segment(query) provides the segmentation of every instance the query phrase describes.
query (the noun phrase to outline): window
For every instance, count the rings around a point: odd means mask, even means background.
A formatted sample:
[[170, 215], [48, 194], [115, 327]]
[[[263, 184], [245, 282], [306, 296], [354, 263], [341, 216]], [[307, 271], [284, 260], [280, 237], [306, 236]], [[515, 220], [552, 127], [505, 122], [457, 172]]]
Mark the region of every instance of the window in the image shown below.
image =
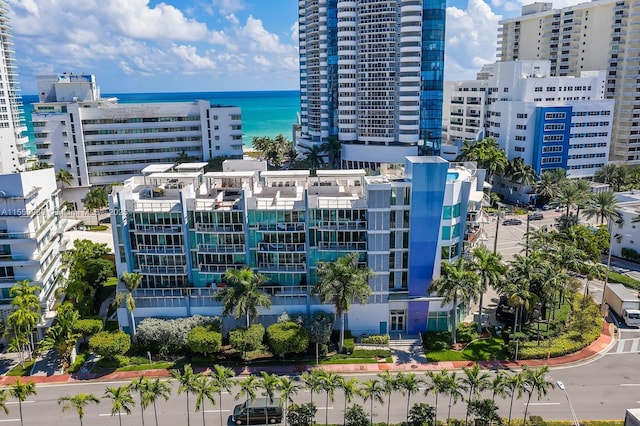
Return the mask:
[[552, 113], [545, 113], [545, 120], [556, 119], [565, 119], [566, 115], [566, 113], [564, 112], [556, 112]]
[[564, 130], [565, 126], [564, 123], [559, 123], [555, 124], [545, 124], [544, 127], [544, 131], [563, 130]]

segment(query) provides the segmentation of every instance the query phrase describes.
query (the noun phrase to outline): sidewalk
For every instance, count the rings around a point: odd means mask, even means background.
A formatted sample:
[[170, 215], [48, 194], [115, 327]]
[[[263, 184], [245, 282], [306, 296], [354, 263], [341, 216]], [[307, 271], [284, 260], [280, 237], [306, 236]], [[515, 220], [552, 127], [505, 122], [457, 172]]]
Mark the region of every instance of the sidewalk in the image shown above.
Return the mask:
[[[235, 369], [237, 375], [248, 375], [264, 371], [268, 373], [285, 374], [297, 374], [315, 368], [319, 368], [340, 374], [375, 373], [387, 370], [392, 371], [407, 371], [422, 372], [447, 369], [452, 370], [473, 365], [474, 361], [457, 361], [453, 362], [402, 363], [348, 364], [322, 365], [317, 367], [304, 365], [272, 366], [260, 366], [244, 367]], [[535, 367], [546, 365], [551, 367], [572, 365], [589, 360], [608, 350], [615, 340], [613, 336], [615, 325], [605, 322], [603, 326], [603, 332], [597, 340], [587, 347], [571, 355], [543, 360], [505, 361], [482, 361], [478, 363], [485, 369], [506, 369], [511, 370], [518, 369], [525, 365]], [[145, 371], [118, 372], [102, 375], [92, 373], [84, 374], [24, 377], [20, 379], [24, 381], [32, 381], [37, 384], [54, 383], [70, 383], [89, 380], [98, 381], [107, 381], [130, 380], [141, 376], [154, 377], [169, 377], [169, 372], [165, 370], [147, 370]], [[0, 386], [10, 385], [18, 378], [3, 376], [0, 379]], [[197, 371], [206, 371], [206, 369], [198, 369]]]

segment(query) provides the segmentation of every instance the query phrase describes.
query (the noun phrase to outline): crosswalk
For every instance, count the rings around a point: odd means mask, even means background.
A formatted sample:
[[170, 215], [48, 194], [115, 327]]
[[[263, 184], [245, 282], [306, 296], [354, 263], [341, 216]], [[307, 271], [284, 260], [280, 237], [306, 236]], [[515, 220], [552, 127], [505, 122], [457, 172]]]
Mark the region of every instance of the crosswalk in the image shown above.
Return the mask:
[[610, 354], [636, 353], [640, 352], [640, 338], [634, 338], [630, 339], [619, 339], [616, 345], [609, 353]]

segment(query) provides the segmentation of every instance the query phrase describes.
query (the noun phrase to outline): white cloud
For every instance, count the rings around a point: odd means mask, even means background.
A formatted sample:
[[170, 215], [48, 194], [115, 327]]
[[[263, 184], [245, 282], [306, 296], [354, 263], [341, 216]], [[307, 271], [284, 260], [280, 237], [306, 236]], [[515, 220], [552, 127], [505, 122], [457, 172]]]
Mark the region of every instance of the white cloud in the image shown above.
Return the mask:
[[214, 0], [213, 2], [214, 6], [218, 8], [223, 15], [237, 12], [246, 8], [246, 6], [242, 0]]
[[173, 53], [183, 60], [186, 69], [191, 70], [214, 70], [217, 66], [209, 57], [198, 55], [196, 48], [192, 46], [179, 45], [181, 46], [175, 46], [171, 49]]
[[280, 43], [279, 36], [269, 32], [264, 28], [261, 20], [257, 19], [250, 15], [247, 19], [245, 26], [240, 28], [241, 35], [250, 40], [250, 46], [253, 51], [258, 51], [274, 53], [289, 53], [291, 50], [291, 46]]
[[240, 23], [240, 22], [236, 16], [236, 15], [232, 13], [225, 16], [226, 19], [235, 26], [239, 25]]

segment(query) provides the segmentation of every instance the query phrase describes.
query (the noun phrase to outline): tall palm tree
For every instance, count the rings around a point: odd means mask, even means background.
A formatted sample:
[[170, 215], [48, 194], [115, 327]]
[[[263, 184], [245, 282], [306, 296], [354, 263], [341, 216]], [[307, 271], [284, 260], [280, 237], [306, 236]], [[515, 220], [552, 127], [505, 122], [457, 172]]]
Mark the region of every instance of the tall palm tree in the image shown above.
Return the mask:
[[139, 401], [141, 412], [141, 425], [144, 426], [144, 411], [148, 406], [150, 402], [147, 395], [149, 384], [149, 379], [143, 376], [142, 376], [130, 382], [130, 388], [135, 391], [139, 393]]
[[91, 403], [99, 404], [101, 400], [91, 393], [87, 394], [83, 393], [78, 394], [73, 396], [68, 395], [59, 397], [57, 401], [59, 405], [61, 405], [63, 412], [71, 409], [75, 409], [79, 417], [80, 425], [81, 426], [83, 425], [83, 419], [86, 407]]
[[389, 425], [391, 400], [392, 395], [395, 391], [399, 389], [399, 385], [398, 378], [387, 370], [382, 373], [378, 373], [377, 377], [381, 379], [384, 392], [388, 396], [387, 407], [387, 425]]
[[543, 171], [539, 177], [539, 179], [534, 185], [534, 190], [539, 199], [544, 201], [545, 203], [555, 197], [558, 191], [561, 180], [559, 180], [557, 174], [554, 169], [554, 171]]
[[472, 250], [472, 263], [473, 269], [480, 278], [478, 291], [479, 293], [479, 311], [478, 332], [482, 332], [482, 321], [483, 299], [484, 295], [489, 287], [494, 287], [502, 280], [506, 271], [506, 267], [502, 262], [502, 258], [500, 254], [491, 252], [484, 246], [478, 246]]
[[212, 405], [215, 405], [215, 394], [217, 390], [210, 378], [207, 375], [197, 374], [193, 382], [193, 391], [196, 397], [195, 406], [195, 412], [202, 410], [202, 424], [205, 426], [205, 399], [210, 401]]
[[18, 378], [9, 389], [10, 395], [18, 400], [20, 420], [21, 426], [23, 426], [23, 422], [22, 403], [27, 400], [28, 397], [32, 395], [36, 395], [37, 393], [35, 382], [31, 381], [23, 382]]
[[224, 308], [222, 314], [227, 315], [234, 313], [236, 319], [244, 316], [246, 319], [246, 327], [250, 326], [252, 316], [254, 319], [259, 315], [258, 307], [271, 308], [271, 299], [259, 288], [268, 280], [265, 276], [259, 273], [255, 274], [251, 268], [244, 268], [242, 269], [228, 269], [225, 274], [225, 278], [228, 284], [226, 288], [215, 297], [223, 301]]
[[374, 378], [375, 379], [370, 379], [363, 383], [360, 389], [360, 394], [363, 399], [364, 403], [370, 400], [370, 424], [373, 425], [373, 408], [374, 402], [382, 404], [384, 403], [383, 396], [385, 394], [385, 390], [383, 385], [379, 380]]
[[467, 262], [461, 257], [453, 263], [445, 261], [441, 262], [441, 277], [432, 281], [430, 291], [443, 298], [442, 306], [452, 302], [453, 306], [451, 342], [454, 346], [457, 342], [456, 337], [457, 317], [458, 301], [462, 301], [463, 305], [466, 306], [470, 300], [476, 298], [479, 292], [478, 287], [480, 277], [474, 272], [471, 271]]
[[99, 214], [101, 210], [108, 206], [108, 194], [106, 186], [98, 186], [94, 187], [88, 192], [83, 201], [86, 208], [90, 211], [94, 211], [96, 215], [96, 224], [99, 224]]
[[406, 394], [407, 396], [406, 417], [408, 421], [410, 405], [411, 396], [418, 393], [420, 389], [421, 384], [423, 384], [423, 380], [417, 377], [415, 373], [407, 373], [399, 372], [396, 377], [398, 389], [403, 395]]
[[[235, 382], [231, 379], [236, 375], [234, 371], [228, 367], [226, 367], [219, 365], [214, 365], [210, 377], [213, 384], [216, 388], [218, 392], [219, 401], [222, 401], [222, 393], [225, 392], [231, 393]], [[220, 410], [220, 425], [224, 426], [222, 410]]]
[[118, 387], [107, 387], [103, 396], [103, 398], [109, 398], [112, 402], [111, 416], [118, 415], [119, 423], [122, 426], [122, 420], [121, 415], [122, 411], [129, 415], [134, 404], [134, 400], [131, 394], [131, 389], [129, 385], [125, 385]]
[[326, 304], [330, 303], [335, 306], [336, 314], [340, 319], [340, 329], [339, 348], [341, 352], [344, 344], [345, 314], [350, 311], [351, 304], [357, 301], [362, 304], [367, 303], [372, 291], [368, 281], [375, 276], [374, 272], [366, 266], [358, 266], [359, 253], [355, 252], [340, 257], [336, 262], [319, 262], [317, 266], [318, 281], [313, 292], [319, 295], [321, 302]]
[[9, 391], [8, 389], [0, 389], [0, 409], [2, 409], [7, 415], [9, 412], [9, 410], [7, 406], [7, 401], [10, 396]]
[[535, 183], [536, 179], [536, 173], [530, 165], [524, 163], [524, 159], [521, 157], [515, 157], [509, 164], [505, 172], [507, 176], [509, 176], [512, 182], [522, 185], [530, 185]]
[[326, 141], [321, 146], [322, 150], [327, 153], [330, 167], [333, 168], [339, 168], [341, 160], [341, 154], [342, 146], [340, 142], [337, 137], [333, 136], [329, 136]]
[[190, 424], [190, 417], [189, 394], [194, 392], [193, 386], [193, 382], [196, 376], [193, 371], [191, 364], [186, 364], [181, 373], [180, 370], [174, 369], [170, 371], [170, 374], [173, 379], [177, 380], [178, 386], [177, 393], [180, 394], [184, 392], [186, 395], [187, 426], [191, 425]]
[[597, 182], [605, 183], [611, 186], [611, 187], [615, 192], [619, 192], [621, 188], [626, 182], [628, 175], [628, 170], [621, 166], [618, 166], [614, 164], [606, 164], [601, 168], [596, 171], [594, 175], [594, 180]]
[[285, 420], [285, 426], [287, 422], [287, 415], [289, 403], [293, 403], [294, 401], [293, 397], [298, 393], [300, 388], [295, 381], [290, 378], [286, 376], [282, 376], [279, 380], [278, 390], [280, 394], [281, 400], [281, 404], [284, 404], [284, 411], [283, 416]]
[[500, 370], [494, 377], [489, 388], [491, 389], [492, 397], [491, 399], [494, 403], [497, 395], [503, 398], [510, 395], [509, 385], [510, 375], [503, 370]]
[[158, 419], [157, 414], [156, 403], [157, 399], [162, 398], [166, 401], [168, 400], [171, 393], [171, 388], [166, 381], [161, 381], [157, 377], [156, 379], [149, 381], [147, 391], [146, 389], [145, 396], [146, 398], [153, 406], [155, 422], [156, 426], [158, 426]]
[[596, 217], [599, 223], [603, 224], [606, 218], [607, 221], [611, 219], [620, 219], [622, 216], [619, 210], [618, 202], [613, 192], [601, 192], [596, 194], [591, 203], [587, 205], [583, 211], [584, 215], [589, 219]]
[[455, 372], [453, 370], [445, 380], [445, 395], [449, 396], [448, 415], [447, 420], [447, 424], [449, 424], [451, 416], [451, 410], [452, 406], [458, 402], [458, 400], [463, 399], [463, 391], [466, 390], [463, 384], [459, 379]]
[[509, 164], [507, 156], [504, 150], [499, 146], [498, 142], [491, 138], [486, 138], [479, 141], [463, 141], [463, 147], [455, 161], [477, 161], [478, 167], [487, 171], [487, 180], [491, 181], [494, 174], [504, 174]]
[[68, 170], [60, 168], [55, 174], [55, 179], [58, 184], [60, 184], [61, 192], [62, 196], [63, 194], [65, 185], [70, 186], [73, 179], [73, 176]]
[[[273, 403], [275, 399], [275, 393], [279, 390], [280, 382], [278, 376], [275, 374], [269, 374], [263, 371], [262, 370], [260, 379], [258, 383], [258, 387], [264, 391], [263, 395], [267, 397], [269, 405]], [[268, 425], [269, 421], [267, 411], [265, 421]]]
[[346, 413], [347, 408], [347, 404], [352, 402], [353, 398], [358, 392], [358, 379], [356, 378], [344, 379], [346, 378], [342, 377], [341, 387], [343, 392], [344, 398], [343, 424], [345, 423], [344, 418], [344, 413]]
[[310, 390], [310, 401], [313, 405], [313, 397], [314, 393], [319, 393], [322, 389], [322, 385], [324, 370], [315, 369], [310, 372], [303, 372], [301, 377], [304, 383], [306, 388]]
[[135, 299], [133, 295], [134, 293], [141, 283], [142, 279], [142, 275], [136, 272], [132, 273], [124, 272], [121, 279], [125, 287], [125, 291], [117, 293], [111, 305], [117, 308], [123, 305], [127, 308], [129, 315], [130, 330], [134, 339], [136, 335], [136, 329], [134, 313], [136, 305]]
[[341, 376], [333, 372], [329, 372], [322, 370], [323, 371], [321, 383], [321, 387], [324, 392], [326, 396], [325, 413], [325, 425], [328, 425], [328, 420], [329, 402], [333, 402], [335, 398], [335, 392], [337, 388], [341, 387], [342, 381]]
[[317, 145], [313, 145], [309, 147], [301, 145], [301, 148], [305, 157], [309, 164], [310, 170], [316, 170], [322, 167], [325, 163], [325, 161], [322, 148]]
[[34, 351], [33, 331], [41, 319], [41, 315], [40, 300], [38, 296], [41, 287], [33, 284], [28, 280], [20, 280], [10, 289], [9, 294], [11, 298], [12, 313], [7, 316], [6, 320], [7, 324], [16, 337], [16, 342], [22, 342], [26, 341], [28, 345], [18, 345], [18, 350], [20, 353], [22, 365], [24, 366], [24, 360], [23, 351], [27, 351], [29, 355]]
[[472, 368], [462, 367], [463, 374], [461, 377], [461, 382], [468, 390], [468, 398], [467, 400], [468, 404], [466, 414], [465, 424], [468, 424], [469, 410], [469, 404], [475, 399], [477, 399], [481, 392], [490, 387], [491, 382], [488, 373], [482, 371], [478, 363], [474, 363]]
[[[253, 375], [248, 375], [244, 380], [240, 381], [239, 386], [239, 391], [234, 398], [237, 400], [245, 396], [246, 400], [245, 405], [248, 406], [250, 401], [255, 401], [259, 387], [259, 379]], [[249, 410], [246, 410], [247, 414], [247, 425], [249, 425]]]
[[549, 204], [556, 207], [565, 206], [566, 210], [566, 216], [568, 217], [570, 214], [570, 210], [576, 205], [581, 202], [583, 197], [583, 193], [579, 187], [572, 181], [568, 181], [559, 187], [557, 194], [553, 197]]
[[438, 403], [439, 395], [446, 393], [449, 379], [449, 374], [448, 370], [444, 369], [438, 372], [432, 371], [428, 371], [426, 374], [429, 379], [427, 386], [424, 393], [426, 397], [429, 393], [433, 393], [435, 396], [435, 413], [433, 426], [437, 425]]
[[510, 395], [510, 405], [508, 419], [508, 426], [510, 426], [512, 417], [512, 410], [513, 406], [514, 398], [520, 399], [522, 397], [525, 390], [525, 384], [526, 376], [522, 371], [509, 376], [507, 383], [507, 388]]
[[524, 384], [524, 388], [527, 395], [527, 401], [524, 416], [524, 421], [526, 422], [530, 401], [534, 393], [536, 393], [538, 400], [543, 396], [545, 396], [554, 385], [552, 381], [547, 378], [547, 374], [549, 371], [549, 367], [545, 365], [545, 366], [535, 369], [531, 369], [524, 365], [522, 372], [525, 377]]

